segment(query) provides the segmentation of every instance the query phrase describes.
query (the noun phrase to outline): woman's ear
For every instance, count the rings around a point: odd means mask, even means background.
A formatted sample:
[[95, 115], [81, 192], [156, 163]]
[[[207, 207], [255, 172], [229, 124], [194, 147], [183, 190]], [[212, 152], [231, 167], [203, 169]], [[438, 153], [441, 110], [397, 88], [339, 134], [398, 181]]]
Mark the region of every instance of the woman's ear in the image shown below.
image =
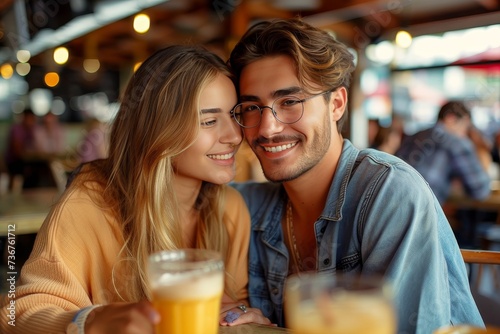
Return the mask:
[[348, 98], [347, 95], [347, 91], [345, 87], [340, 87], [333, 91], [332, 93], [329, 106], [330, 105], [332, 113], [332, 117], [334, 121], [338, 121], [343, 115], [347, 107], [347, 102]]

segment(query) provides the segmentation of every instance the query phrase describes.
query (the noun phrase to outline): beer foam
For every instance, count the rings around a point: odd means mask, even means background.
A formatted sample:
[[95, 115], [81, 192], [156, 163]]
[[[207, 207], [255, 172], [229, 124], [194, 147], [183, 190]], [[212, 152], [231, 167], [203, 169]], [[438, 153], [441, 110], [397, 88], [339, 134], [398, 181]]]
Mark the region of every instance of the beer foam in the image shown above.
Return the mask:
[[223, 273], [215, 273], [211, 274], [208, 274], [201, 277], [188, 277], [182, 276], [174, 277], [170, 276], [158, 279], [158, 282], [152, 285], [153, 294], [155, 298], [168, 299], [175, 299], [179, 300], [188, 299], [195, 299], [211, 297], [222, 294], [224, 286], [224, 278]]

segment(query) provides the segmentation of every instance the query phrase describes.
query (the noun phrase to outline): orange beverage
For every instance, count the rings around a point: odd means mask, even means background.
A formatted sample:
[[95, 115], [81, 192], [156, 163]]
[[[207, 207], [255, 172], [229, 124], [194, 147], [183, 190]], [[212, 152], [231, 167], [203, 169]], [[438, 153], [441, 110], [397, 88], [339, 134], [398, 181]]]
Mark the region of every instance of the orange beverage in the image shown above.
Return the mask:
[[[218, 334], [220, 307], [224, 284], [223, 264], [219, 257], [217, 260], [206, 259], [207, 251], [201, 250], [181, 250], [172, 252], [197, 253], [198, 259], [165, 259], [165, 255], [172, 256], [171, 252], [162, 252], [164, 258], [160, 259], [156, 254], [156, 261], [150, 260], [150, 278], [152, 286], [153, 298], [152, 302], [156, 310], [160, 313], [161, 321], [156, 327], [156, 334]], [[193, 253], [186, 256], [194, 257]]]
[[340, 277], [331, 275], [311, 273], [291, 276], [287, 281], [285, 293], [285, 311], [287, 327], [293, 330], [293, 334], [356, 334], [360, 333], [381, 334], [394, 334], [397, 330], [397, 319], [386, 284], [379, 278], [362, 279], [355, 277]]
[[442, 327], [433, 332], [435, 334], [500, 334], [500, 328], [489, 327], [485, 328], [480, 328], [473, 326], [466, 325], [462, 324], [463, 325], [449, 326]]
[[374, 298], [373, 299], [364, 297], [362, 301], [356, 297], [343, 296], [341, 297], [322, 302], [320, 307], [317, 303], [303, 302], [287, 311], [287, 327], [293, 329], [293, 334], [331, 334], [335, 333], [350, 334], [362, 333], [379, 334], [392, 334], [396, 333], [396, 319], [391, 305], [384, 301]]

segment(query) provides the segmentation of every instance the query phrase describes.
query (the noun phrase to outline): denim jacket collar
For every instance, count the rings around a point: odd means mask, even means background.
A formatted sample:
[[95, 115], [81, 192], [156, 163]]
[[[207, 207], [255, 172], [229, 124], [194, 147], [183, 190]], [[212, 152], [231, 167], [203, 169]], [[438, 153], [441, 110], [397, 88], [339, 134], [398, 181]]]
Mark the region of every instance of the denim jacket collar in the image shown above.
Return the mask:
[[338, 221], [342, 219], [342, 208], [345, 202], [347, 186], [355, 165], [359, 150], [352, 145], [350, 141], [344, 139], [343, 148], [341, 155], [342, 159], [339, 159], [338, 163], [337, 170], [344, 171], [342, 178], [338, 178], [334, 177], [329, 192], [326, 203], [320, 218], [332, 221]]

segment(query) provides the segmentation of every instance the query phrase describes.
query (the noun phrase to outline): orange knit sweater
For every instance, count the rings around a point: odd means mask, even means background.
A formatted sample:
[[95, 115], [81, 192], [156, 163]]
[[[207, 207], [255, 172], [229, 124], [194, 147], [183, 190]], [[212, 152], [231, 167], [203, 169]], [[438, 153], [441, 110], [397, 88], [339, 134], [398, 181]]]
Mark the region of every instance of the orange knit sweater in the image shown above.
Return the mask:
[[[116, 220], [95, 205], [87, 193], [80, 190], [71, 188], [63, 196], [61, 205], [54, 208], [54, 212], [47, 217], [38, 234], [31, 256], [22, 269], [15, 293], [15, 299], [11, 298], [2, 301], [0, 332], [25, 334], [36, 333], [65, 333], [67, 327], [78, 310], [87, 306], [121, 301], [112, 283], [112, 271], [123, 242], [122, 233]], [[247, 272], [250, 219], [248, 211], [240, 194], [231, 187], [227, 187], [225, 222], [229, 233], [231, 254], [226, 265], [226, 284], [230, 284], [238, 300], [247, 300], [248, 271]], [[6, 308], [15, 300], [15, 327], [9, 324], [7, 315], [13, 313]], [[127, 287], [127, 278], [114, 275], [119, 290], [125, 291]]]

